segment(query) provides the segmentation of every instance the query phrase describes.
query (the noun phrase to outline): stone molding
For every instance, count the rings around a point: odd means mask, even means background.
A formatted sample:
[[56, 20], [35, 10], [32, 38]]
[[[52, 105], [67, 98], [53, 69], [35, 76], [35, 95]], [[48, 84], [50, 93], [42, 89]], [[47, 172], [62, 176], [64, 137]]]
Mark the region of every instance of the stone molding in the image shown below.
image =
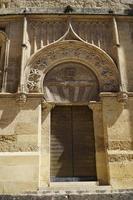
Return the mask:
[[101, 98], [110, 97], [116, 97], [118, 102], [124, 105], [127, 105], [129, 98], [132, 98], [133, 97], [133, 93], [131, 92], [123, 92], [121, 91], [117, 93], [105, 92], [101, 92], [100, 95]]

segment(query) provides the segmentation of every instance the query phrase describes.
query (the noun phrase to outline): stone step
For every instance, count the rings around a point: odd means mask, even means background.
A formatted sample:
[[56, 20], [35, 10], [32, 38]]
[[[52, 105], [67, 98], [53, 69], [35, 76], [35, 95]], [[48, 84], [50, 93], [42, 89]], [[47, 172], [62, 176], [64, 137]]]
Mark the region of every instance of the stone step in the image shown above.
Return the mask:
[[51, 193], [50, 195], [44, 194], [40, 195], [36, 194], [14, 195], [0, 195], [0, 200], [133, 200], [133, 191], [124, 191], [121, 193], [122, 192], [112, 193], [114, 192], [108, 193], [103, 193], [97, 194], [92, 193], [92, 194], [83, 193], [79, 194], [78, 192], [74, 194], [62, 194], [64, 193], [57, 194], [53, 194]]
[[81, 192], [85, 193], [83, 192], [87, 193], [90, 193], [95, 192], [93, 193], [101, 192], [99, 193], [106, 192], [110, 192], [112, 188], [110, 187], [112, 186], [99, 186], [99, 182], [81, 182], [83, 183], [79, 182], [73, 182], [65, 183], [67, 182], [63, 183], [62, 182], [60, 183], [52, 183], [51, 182], [50, 187], [44, 188], [43, 187], [39, 189], [39, 193], [45, 194], [53, 192], [51, 193], [61, 193], [65, 194], [70, 193], [77, 193], [78, 190], [78, 193], [83, 193]]

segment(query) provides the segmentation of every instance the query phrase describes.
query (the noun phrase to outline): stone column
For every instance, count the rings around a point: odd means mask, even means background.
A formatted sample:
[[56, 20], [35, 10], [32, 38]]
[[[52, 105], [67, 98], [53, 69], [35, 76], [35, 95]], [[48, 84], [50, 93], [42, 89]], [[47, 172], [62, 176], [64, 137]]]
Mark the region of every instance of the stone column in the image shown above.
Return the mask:
[[27, 20], [26, 15], [23, 20], [23, 33], [22, 44], [22, 48], [21, 63], [20, 78], [20, 84], [18, 90], [20, 92], [24, 92], [24, 73], [25, 61], [26, 57], [27, 45], [26, 46], [27, 38]]
[[42, 104], [41, 124], [41, 129], [40, 142], [40, 151], [39, 149], [40, 154], [39, 173], [39, 189], [42, 190], [44, 188], [48, 187], [50, 184], [50, 132], [51, 122], [50, 124], [51, 111], [54, 107], [56, 105], [52, 104], [51, 104], [44, 102]]
[[97, 179], [100, 185], [104, 185], [108, 184], [107, 166], [106, 151], [105, 146], [105, 142], [103, 126], [102, 108], [102, 106], [101, 102], [90, 102], [89, 104], [89, 108], [93, 111], [93, 115], [94, 131], [95, 140], [96, 158], [96, 165], [97, 175]]
[[117, 58], [117, 63], [119, 71], [120, 77], [120, 91], [122, 92], [126, 92], [127, 90], [127, 81], [126, 68], [125, 64], [126, 64], [123, 48], [121, 46], [119, 37], [119, 33], [118, 28], [117, 21], [115, 17], [113, 17], [113, 22], [114, 36], [114, 40], [115, 46], [114, 46], [116, 50]]
[[2, 88], [2, 92], [6, 92], [7, 78], [7, 72], [9, 57], [9, 52], [10, 42], [9, 38], [6, 39], [5, 48], [5, 57], [4, 62], [3, 77]]

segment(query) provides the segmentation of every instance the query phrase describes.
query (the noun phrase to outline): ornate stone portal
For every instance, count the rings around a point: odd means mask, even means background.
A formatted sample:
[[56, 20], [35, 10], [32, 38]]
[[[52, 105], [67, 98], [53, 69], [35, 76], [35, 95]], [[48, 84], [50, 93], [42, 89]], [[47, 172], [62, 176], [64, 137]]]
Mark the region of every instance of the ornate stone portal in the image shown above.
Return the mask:
[[[44, 96], [42, 117], [44, 120], [42, 123], [42, 127], [43, 131], [40, 136], [41, 146], [41, 154], [40, 158], [41, 162], [40, 169], [40, 178], [39, 187], [44, 188], [48, 186], [48, 185], [52, 186], [50, 179], [50, 171], [51, 167], [50, 160], [50, 149], [55, 147], [49, 146], [51, 139], [51, 129], [51, 111], [55, 106], [60, 104], [65, 106], [70, 105], [74, 106], [75, 105], [81, 106], [84, 105], [88, 106], [88, 103], [92, 101], [99, 101], [100, 99], [99, 93], [108, 91], [109, 92], [119, 92], [119, 79], [118, 70], [113, 60], [103, 51], [95, 46], [88, 43], [83, 40], [75, 33], [70, 22], [67, 32], [57, 41], [52, 44], [45, 47], [41, 49], [30, 59], [25, 69], [25, 88], [30, 94], [42, 92]], [[101, 109], [97, 109], [97, 103], [92, 103], [90, 107], [96, 107], [94, 113], [95, 128], [94, 126], [95, 134], [95, 141], [99, 143], [99, 136], [101, 137], [103, 146], [99, 148], [96, 144], [96, 155], [103, 154], [101, 158], [96, 157], [96, 161], [97, 177], [99, 184], [108, 184], [107, 172], [106, 159], [106, 154], [104, 140], [102, 136], [103, 127], [101, 127], [99, 132], [97, 127], [100, 122], [98, 118], [98, 112], [101, 113]], [[104, 170], [104, 172], [101, 171], [101, 163]], [[102, 117], [100, 113], [100, 118], [102, 122]]]
[[95, 46], [86, 43], [82, 41], [70, 40], [63, 41], [61, 40], [65, 38], [61, 38], [59, 41], [52, 44], [50, 46], [40, 50], [32, 59], [29, 63], [25, 70], [27, 86], [29, 92], [43, 92], [43, 80], [45, 76], [46, 73], [51, 69], [58, 64], [66, 62], [78, 62], [86, 66], [91, 69], [97, 78], [99, 82], [99, 90], [102, 92], [110, 91], [115, 92], [119, 91], [119, 77], [116, 65], [115, 64], [111, 58], [104, 52]]
[[[109, 189], [133, 189], [133, 175], [132, 171], [133, 163], [133, 139], [132, 135], [133, 125], [133, 74], [132, 70], [133, 56], [132, 33], [133, 22], [131, 14], [132, 2], [122, 0], [120, 1], [66, 1], [70, 3], [70, 6], [64, 1], [14, 1], [2, 0], [0, 6], [0, 85], [1, 90], [0, 97], [0, 141], [1, 145], [0, 152], [0, 193], [8, 194], [46, 190], [85, 190], [90, 192], [90, 189], [93, 184], [93, 191]], [[63, 159], [69, 160], [68, 155], [70, 155], [70, 161], [69, 166], [73, 166], [71, 176], [66, 180], [87, 180], [87, 182], [60, 182], [53, 183], [51, 177], [51, 168], [55, 170], [58, 176], [58, 168], [65, 165]], [[81, 177], [85, 171], [80, 169], [75, 165], [79, 162], [80, 167], [86, 170], [86, 177]], [[57, 169], [54, 168], [54, 157], [57, 153], [56, 162]], [[91, 152], [93, 152], [93, 159], [91, 159]], [[51, 158], [51, 152], [54, 152], [52, 159]], [[5, 13], [11, 14], [6, 17]], [[82, 164], [84, 160], [87, 165]], [[75, 177], [76, 172], [79, 177]], [[112, 15], [113, 12], [118, 15]], [[54, 14], [50, 15], [54, 10]], [[90, 169], [88, 173], [88, 165]]]

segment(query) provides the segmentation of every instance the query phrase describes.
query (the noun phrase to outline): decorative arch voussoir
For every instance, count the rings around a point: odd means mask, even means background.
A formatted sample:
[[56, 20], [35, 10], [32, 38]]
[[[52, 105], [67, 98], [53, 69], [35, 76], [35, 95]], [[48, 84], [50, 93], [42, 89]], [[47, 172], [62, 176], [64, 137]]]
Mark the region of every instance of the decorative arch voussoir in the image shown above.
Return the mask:
[[29, 92], [43, 92], [43, 81], [48, 71], [58, 64], [63, 63], [68, 61], [77, 62], [78, 62], [85, 65], [92, 70], [95, 74], [99, 82], [101, 92], [115, 92], [119, 91], [119, 75], [118, 70], [114, 62], [111, 57], [102, 50], [95, 46], [95, 45], [83, 43], [82, 41], [69, 40], [67, 41], [60, 41], [58, 42], [45, 47], [36, 53], [30, 60], [28, 64], [25, 69], [25, 86]]

